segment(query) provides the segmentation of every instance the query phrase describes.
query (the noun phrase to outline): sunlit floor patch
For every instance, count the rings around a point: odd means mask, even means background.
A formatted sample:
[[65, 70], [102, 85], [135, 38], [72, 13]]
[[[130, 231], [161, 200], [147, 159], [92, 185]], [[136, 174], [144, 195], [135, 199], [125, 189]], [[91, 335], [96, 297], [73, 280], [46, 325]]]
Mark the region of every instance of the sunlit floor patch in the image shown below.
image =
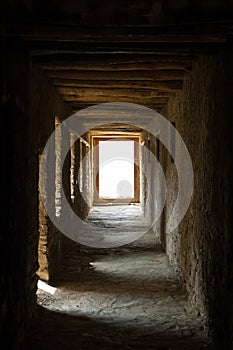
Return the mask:
[[[67, 339], [72, 333], [72, 343], [74, 328], [77, 334], [84, 334], [77, 342], [82, 341], [81, 349], [109, 349], [113, 346], [104, 338], [108, 336], [120, 349], [157, 349], [155, 344], [151, 347], [156, 338], [159, 345], [173, 343], [175, 338], [180, 347], [171, 347], [171, 349], [202, 349], [207, 347], [207, 340], [203, 333], [203, 326], [201, 319], [190, 313], [187, 308], [187, 298], [180, 286], [175, 274], [169, 266], [166, 255], [162, 252], [143, 251], [145, 252], [132, 252], [126, 255], [104, 258], [92, 263], [93, 268], [89, 273], [81, 274], [77, 282], [61, 283], [57, 286], [56, 294], [52, 295], [42, 291], [38, 295], [38, 304], [49, 311], [46, 330], [40, 330], [48, 335], [50, 316], [54, 328], [54, 322], [61, 322], [64, 317], [65, 328], [63, 336]], [[93, 344], [97, 339], [101, 343], [95, 348]], [[64, 349], [70, 349], [69, 345], [64, 345]], [[168, 347], [158, 347], [158, 349], [168, 349]], [[102, 333], [104, 328], [108, 334]], [[72, 349], [79, 349], [78, 345]], [[88, 340], [85, 334], [89, 334]], [[61, 340], [59, 333], [57, 337]], [[48, 338], [51, 340], [51, 333]]]
[[38, 292], [37, 292], [39, 295], [40, 291], [42, 291], [49, 294], [54, 295], [56, 291], [57, 288], [55, 288], [40, 280], [39, 279], [37, 285], [38, 289]]

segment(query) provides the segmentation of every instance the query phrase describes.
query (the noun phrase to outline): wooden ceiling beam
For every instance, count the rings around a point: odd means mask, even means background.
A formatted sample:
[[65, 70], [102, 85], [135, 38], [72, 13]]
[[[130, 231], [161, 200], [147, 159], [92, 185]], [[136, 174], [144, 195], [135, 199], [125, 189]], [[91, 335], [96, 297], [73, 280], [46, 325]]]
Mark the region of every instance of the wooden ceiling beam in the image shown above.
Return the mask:
[[[99, 102], [93, 102], [95, 101], [89, 102], [78, 102], [74, 101], [76, 102], [69, 102], [70, 106], [72, 110], [79, 110], [90, 107], [96, 105], [101, 103]], [[156, 110], [157, 108], [164, 109], [167, 105], [167, 103], [161, 103], [157, 102], [157, 104], [154, 100], [152, 101], [143, 101], [140, 105]], [[106, 118], [102, 112], [101, 114], [97, 116], [97, 119]], [[132, 117], [131, 115], [132, 123], [133, 121]], [[137, 103], [135, 102], [129, 102], [132, 103]], [[116, 101], [110, 101], [112, 102], [116, 102]], [[122, 101], [118, 101], [117, 102], [121, 102]]]
[[53, 52], [49, 53], [43, 52], [34, 55], [33, 51], [31, 54], [33, 63], [41, 64], [42, 67], [47, 65], [52, 66], [58, 66], [56, 65], [65, 66], [69, 65], [73, 66], [75, 65], [84, 67], [93, 66], [111, 65], [120, 64], [140, 64], [145, 62], [148, 63], [158, 63], [165, 62], [178, 63], [182, 65], [187, 66], [191, 65], [198, 56], [192, 55], [179, 55], [161, 54], [159, 55], [155, 53], [154, 55], [148, 54], [129, 54], [125, 53], [124, 55], [115, 53], [115, 54], [108, 53], [106, 54], [82, 54], [71, 52], [63, 53]]
[[[166, 111], [167, 105], [165, 104], [161, 104], [163, 105], [143, 105], [146, 107], [158, 112], [159, 113], [164, 114]], [[93, 106], [95, 104], [80, 104], [76, 105], [72, 104], [71, 106], [72, 112], [73, 114], [78, 112], [89, 107]], [[125, 123], [130, 123], [130, 120], [125, 120]], [[96, 119], [96, 122], [100, 121], [101, 122], [100, 118]], [[132, 119], [131, 123], [132, 125], [135, 121], [135, 120], [133, 121]], [[148, 125], [149, 124], [145, 121], [144, 123]], [[104, 121], [103, 119], [103, 123], [104, 125]], [[141, 124], [143, 124], [142, 121]]]
[[68, 71], [111, 71], [115, 70], [120, 71], [138, 70], [143, 71], [150, 70], [154, 71], [155, 70], [171, 70], [175, 69], [180, 70], [192, 67], [192, 62], [155, 62], [157, 63], [150, 62], [130, 63], [132, 62], [126, 63], [108, 63], [96, 64], [95, 61], [91, 63], [86, 63], [80, 64], [76, 62], [70, 63], [72, 62], [51, 62], [48, 64], [41, 64], [41, 68], [45, 70], [54, 71], [61, 71], [59, 70]]
[[179, 53], [171, 52], [161, 52], [158, 50], [148, 51], [144, 50], [134, 51], [135, 52], [123, 50], [118, 49], [118, 51], [106, 50], [91, 50], [90, 46], [89, 50], [85, 50], [68, 48], [61, 49], [57, 48], [54, 49], [50, 48], [35, 49], [31, 48], [30, 52], [33, 62], [48, 62], [55, 59], [69, 61], [76, 60], [93, 61], [99, 59], [101, 63], [106, 60], [108, 61], [113, 58], [113, 62], [130, 59], [133, 60], [147, 60], [147, 61], [159, 59], [163, 60], [172, 59], [172, 57], [183, 60], [196, 58], [198, 56], [193, 52], [183, 52], [179, 51]]
[[63, 79], [57, 78], [52, 80], [53, 85], [57, 86], [59, 88], [64, 88], [73, 89], [71, 88], [80, 89], [109, 89], [107, 90], [116, 89], [139, 89], [155, 91], [174, 92], [181, 90], [183, 85], [183, 81], [181, 80], [153, 81], [143, 80], [138, 81], [138, 80], [123, 81], [115, 80], [97, 80], [93, 81], [85, 80], [79, 80]]
[[111, 71], [70, 71], [64, 70], [66, 71], [46, 71], [47, 76], [53, 78], [59, 78], [77, 80], [137, 80], [147, 80], [151, 81], [170, 80], [181, 80], [190, 78], [190, 73], [187, 71], [178, 69], [164, 70], [151, 71], [150, 70], [140, 71], [135, 70], [133, 71], [123, 71], [125, 72], [119, 71], [119, 72], [115, 70]]
[[85, 98], [90, 96], [95, 97], [102, 97], [106, 96], [119, 97], [126, 97], [126, 96], [130, 97], [141, 98], [146, 97], [144, 98], [153, 97], [168, 97], [173, 96], [171, 92], [158, 91], [138, 89], [118, 89], [114, 88], [110, 89], [102, 89], [104, 88], [95, 89], [93, 88], [83, 89], [64, 87], [63, 88], [59, 87], [58, 90], [60, 94], [71, 97], [78, 98], [84, 97]]
[[167, 43], [171, 42], [188, 43], [214, 43], [224, 42], [226, 39], [223, 33], [221, 23], [213, 25], [208, 23], [196, 25], [182, 23], [171, 26], [165, 24], [162, 26], [155, 25], [147, 26], [138, 25], [132, 26], [102, 26], [84, 26], [68, 24], [44, 23], [38, 23], [34, 22], [23, 22], [19, 24], [14, 23], [3, 26], [3, 24], [0, 28], [7, 36], [19, 36], [25, 40], [35, 41], [72, 42], [93, 40], [99, 42], [103, 42], [107, 41], [114, 42], [150, 42]]
[[121, 54], [121, 55], [128, 54], [142, 55], [146, 54], [151, 55], [186, 55], [190, 54], [191, 55], [216, 53], [220, 49], [226, 47], [226, 41], [214, 42], [208, 42], [208, 46], [206, 42], [179, 42], [174, 40], [170, 42], [158, 42], [142, 40], [143, 41], [126, 41], [122, 42], [100, 41], [93, 41], [94, 37], [92, 41], [87, 40], [83, 41], [43, 41], [31, 40], [26, 43], [32, 54], [41, 54], [43, 51], [51, 54], [53, 52], [67, 52], [79, 54], [88, 55]]
[[166, 104], [170, 98], [166, 97], [140, 97], [120, 96], [90, 96], [85, 96], [79, 97], [75, 96], [63, 95], [64, 102], [65, 101], [70, 102], [91, 103], [95, 104], [113, 102], [126, 102], [140, 104], [148, 103], [151, 104]]

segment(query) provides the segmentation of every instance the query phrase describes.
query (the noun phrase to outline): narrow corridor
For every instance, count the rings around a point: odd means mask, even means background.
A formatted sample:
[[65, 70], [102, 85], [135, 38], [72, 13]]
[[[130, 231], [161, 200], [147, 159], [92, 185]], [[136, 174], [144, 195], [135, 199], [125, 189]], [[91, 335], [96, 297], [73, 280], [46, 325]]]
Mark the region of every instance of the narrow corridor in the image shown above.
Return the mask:
[[[2, 199], [5, 216], [0, 235], [1, 251], [0, 276], [0, 350], [168, 350], [233, 350], [233, 237], [232, 233], [233, 191], [232, 153], [233, 145], [233, 0], [190, 1], [156, 0], [141, 1], [129, 0], [67, 0], [2, 0], [1, 5], [1, 99], [3, 168]], [[46, 284], [54, 293], [44, 291]]]

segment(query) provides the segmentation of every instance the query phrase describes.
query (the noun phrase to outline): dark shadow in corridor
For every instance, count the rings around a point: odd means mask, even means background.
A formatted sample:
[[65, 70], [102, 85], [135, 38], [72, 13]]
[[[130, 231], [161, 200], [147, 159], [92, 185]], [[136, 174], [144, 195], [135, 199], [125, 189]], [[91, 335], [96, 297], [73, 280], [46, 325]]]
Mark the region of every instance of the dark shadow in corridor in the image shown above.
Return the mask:
[[[208, 344], [200, 339], [195, 339], [189, 334], [180, 334], [174, 333], [173, 335], [165, 332], [161, 333], [156, 330], [156, 324], [154, 331], [141, 333], [141, 327], [135, 327], [130, 329], [130, 327], [122, 327], [100, 321], [94, 320], [85, 316], [75, 316], [60, 314], [62, 313], [47, 310], [38, 306], [37, 317], [32, 326], [30, 335], [22, 345], [21, 350], [49, 350], [53, 349], [60, 350], [114, 350], [125, 349], [140, 350], [144, 349], [151, 350], [210, 350], [211, 348]], [[161, 326], [158, 324], [158, 328]]]

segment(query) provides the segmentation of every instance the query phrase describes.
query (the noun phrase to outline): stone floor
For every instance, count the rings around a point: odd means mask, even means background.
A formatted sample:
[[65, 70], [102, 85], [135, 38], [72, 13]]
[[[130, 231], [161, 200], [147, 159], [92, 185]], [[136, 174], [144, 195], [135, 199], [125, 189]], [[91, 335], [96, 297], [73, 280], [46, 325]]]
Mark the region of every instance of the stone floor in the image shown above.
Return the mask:
[[200, 319], [187, 311], [187, 298], [180, 286], [175, 274], [169, 264], [164, 252], [156, 250], [133, 250], [116, 255], [110, 254], [96, 259], [91, 270], [80, 275], [77, 281], [61, 283], [55, 286], [57, 288], [53, 296], [39, 289], [38, 294], [38, 309], [37, 316], [33, 322], [27, 338], [21, 349], [26, 350], [32, 349], [49, 350], [55, 349], [100, 350], [121, 349], [125, 350], [154, 349], [174, 350], [209, 349], [208, 341], [203, 334], [204, 327]]
[[140, 205], [136, 204], [132, 205], [119, 205], [97, 206], [93, 206], [90, 211], [86, 220], [89, 225], [82, 228], [78, 234], [80, 238], [76, 240], [86, 246], [97, 248], [111, 248], [129, 244], [133, 241], [138, 239], [151, 229], [152, 223], [145, 214]]

